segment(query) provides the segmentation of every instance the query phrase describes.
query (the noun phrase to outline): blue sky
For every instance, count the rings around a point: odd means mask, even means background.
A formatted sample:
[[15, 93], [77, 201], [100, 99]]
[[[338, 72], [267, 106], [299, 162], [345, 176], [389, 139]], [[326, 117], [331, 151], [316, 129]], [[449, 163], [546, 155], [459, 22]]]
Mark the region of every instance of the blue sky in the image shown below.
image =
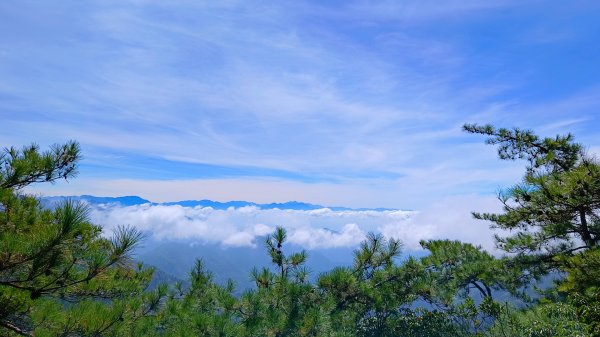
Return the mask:
[[44, 146], [75, 138], [85, 150], [78, 179], [52, 186], [38, 186], [31, 191], [47, 194], [139, 195], [154, 201], [190, 199], [243, 200], [266, 202], [296, 200], [341, 206], [419, 209], [449, 198], [492, 196], [501, 187], [516, 182], [522, 174], [522, 163], [498, 162], [494, 148], [484, 145], [484, 139], [459, 131], [464, 122], [491, 123], [499, 126], [531, 128], [544, 135], [571, 132], [594, 153], [600, 153], [600, 2], [594, 1], [342, 1], [68, 1], [46, 2], [18, 0], [0, 2], [0, 146], [19, 146], [34, 142]]

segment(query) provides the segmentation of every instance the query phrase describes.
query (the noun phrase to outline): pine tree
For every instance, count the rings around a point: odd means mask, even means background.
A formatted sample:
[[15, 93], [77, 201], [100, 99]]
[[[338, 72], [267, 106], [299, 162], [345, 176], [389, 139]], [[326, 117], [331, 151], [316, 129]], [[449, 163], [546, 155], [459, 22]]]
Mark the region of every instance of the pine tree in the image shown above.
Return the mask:
[[518, 254], [531, 260], [532, 264], [540, 262], [548, 268], [556, 266], [555, 256], [580, 252], [597, 246], [600, 239], [600, 166], [596, 159], [586, 155], [581, 145], [573, 141], [572, 135], [560, 136], [542, 139], [529, 130], [513, 129], [496, 129], [491, 126], [467, 125], [464, 126], [465, 131], [489, 136], [487, 144], [499, 144], [498, 154], [501, 159], [508, 160], [523, 159], [527, 161], [526, 173], [522, 182], [500, 193], [499, 198], [505, 210], [502, 214], [474, 213], [475, 218], [491, 221], [494, 228], [511, 231], [512, 234], [504, 237], [496, 236], [498, 247], [508, 252]]
[[[577, 313], [580, 325], [569, 325], [564, 331], [589, 327], [592, 336], [600, 336], [600, 326], [597, 322], [600, 316], [600, 284], [598, 280], [600, 263], [600, 164], [597, 159], [586, 154], [582, 145], [574, 142], [571, 134], [542, 139], [530, 131], [518, 129], [496, 129], [491, 126], [464, 125], [465, 131], [489, 136], [487, 144], [499, 144], [499, 157], [506, 160], [525, 159], [528, 163], [522, 183], [500, 193], [499, 197], [504, 206], [504, 212], [500, 214], [486, 214], [474, 213], [475, 218], [491, 221], [494, 227], [514, 233], [504, 237], [496, 236], [497, 246], [510, 253], [514, 253], [513, 268], [522, 268], [524, 277], [536, 277], [556, 269], [567, 274], [560, 282], [559, 292], [572, 306], [563, 303], [543, 306], [528, 313], [545, 322], [537, 324], [550, 331], [556, 328], [556, 323], [568, 321], [567, 317], [573, 312]], [[518, 321], [512, 328], [523, 324], [523, 320]], [[531, 321], [525, 324], [535, 324]]]
[[243, 335], [254, 336], [327, 336], [328, 324], [327, 318], [323, 313], [320, 306], [322, 302], [317, 291], [308, 279], [308, 272], [305, 266], [307, 255], [305, 251], [288, 254], [283, 250], [287, 237], [285, 229], [278, 227], [265, 239], [265, 247], [272, 261], [272, 268], [253, 269], [251, 276], [256, 285], [256, 290], [245, 292], [240, 300], [240, 310], [243, 327]]
[[58, 180], [73, 178], [77, 172], [77, 164], [81, 157], [79, 145], [75, 142], [69, 142], [61, 146], [56, 145], [41, 153], [37, 145], [32, 145], [22, 149], [8, 148], [0, 152], [0, 304], [0, 335], [14, 334], [31, 335], [36, 330], [36, 335], [85, 334], [107, 335], [117, 330], [120, 322], [142, 316], [144, 310], [151, 308], [156, 299], [149, 295], [142, 296], [141, 292], [152, 274], [152, 270], [141, 267], [136, 271], [131, 265], [130, 254], [141, 238], [141, 233], [135, 229], [120, 227], [111, 238], [101, 237], [101, 228], [89, 222], [88, 208], [84, 204], [67, 201], [53, 209], [44, 208], [36, 197], [23, 193], [23, 188], [35, 183], [53, 183]]

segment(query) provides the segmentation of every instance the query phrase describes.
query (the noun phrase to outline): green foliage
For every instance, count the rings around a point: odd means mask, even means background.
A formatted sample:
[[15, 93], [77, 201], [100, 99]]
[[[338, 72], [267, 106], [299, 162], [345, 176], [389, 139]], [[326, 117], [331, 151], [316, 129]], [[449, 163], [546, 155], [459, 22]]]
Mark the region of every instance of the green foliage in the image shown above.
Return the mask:
[[549, 336], [564, 337], [577, 337], [590, 336], [589, 328], [586, 324], [578, 322], [575, 308], [567, 304], [561, 303], [551, 303], [537, 306], [531, 309], [523, 310], [514, 309], [507, 306], [503, 308], [502, 313], [491, 328], [483, 335], [493, 337], [545, 337]]
[[479, 247], [457, 241], [441, 240], [421, 241], [421, 246], [430, 251], [430, 255], [421, 260], [426, 268], [427, 275], [434, 283], [433, 287], [438, 293], [443, 305], [455, 301], [457, 293], [461, 293], [464, 297], [475, 291], [482, 297], [492, 297], [492, 290], [516, 290], [509, 277], [518, 277], [505, 272], [504, 261], [496, 259]]
[[[292, 276], [297, 282], [301, 283], [305, 281], [307, 276], [307, 270], [301, 266], [306, 262], [307, 256], [306, 252], [304, 251], [285, 256], [282, 250], [283, 243], [285, 242], [287, 235], [284, 229], [280, 227], [278, 227], [275, 232], [268, 236], [265, 243], [269, 254], [272, 259], [272, 263], [277, 266], [279, 273], [279, 282], [287, 281]], [[257, 286], [263, 286], [258, 281], [254, 275], [253, 276], [257, 282]]]
[[540, 139], [530, 131], [501, 129], [497, 130], [491, 126], [465, 125], [464, 129], [469, 132], [490, 136], [487, 142], [491, 144], [499, 144], [499, 155], [501, 159], [524, 159], [528, 161], [527, 171], [522, 183], [502, 192], [499, 197], [504, 206], [504, 214], [485, 214], [473, 213], [476, 218], [491, 221], [496, 229], [510, 230], [513, 234], [506, 237], [497, 236], [498, 247], [508, 252], [520, 254], [521, 260], [535, 267], [555, 268], [560, 266], [554, 256], [567, 255], [597, 246], [600, 236], [600, 166], [596, 160], [585, 155], [580, 144], [574, 143], [571, 135]]
[[457, 241], [441, 240], [421, 241], [422, 247], [430, 251], [429, 255], [421, 259], [424, 270], [422, 277], [425, 282], [426, 287], [422, 298], [431, 303], [436, 307], [441, 309], [459, 325], [469, 332], [480, 332], [485, 330], [499, 315], [501, 304], [494, 299], [494, 295], [501, 291], [510, 293], [516, 298], [527, 299], [523, 292], [527, 284], [523, 283], [519, 271], [507, 268], [508, 258], [497, 259], [481, 249], [470, 244]]
[[278, 227], [275, 232], [267, 237], [265, 243], [268, 252], [272, 259], [274, 271], [266, 268], [261, 271], [253, 270], [252, 276], [257, 286], [256, 291], [247, 291], [240, 300], [240, 317], [244, 334], [250, 336], [321, 336], [329, 323], [320, 305], [322, 301], [317, 291], [308, 281], [308, 272], [304, 265], [308, 255], [303, 251], [286, 255], [283, 248], [287, 235], [284, 228]]
[[567, 172], [577, 165], [581, 158], [582, 154], [582, 145], [573, 142], [573, 136], [570, 134], [563, 136], [558, 135], [554, 138], [546, 138], [542, 139], [529, 130], [523, 130], [518, 128], [510, 129], [503, 128], [497, 129], [491, 125], [480, 126], [475, 124], [466, 124], [462, 127], [466, 132], [490, 136], [485, 143], [493, 145], [498, 144], [498, 154], [500, 159], [507, 160], [525, 159], [528, 163], [527, 170], [529, 174], [543, 170], [547, 172]]
[[363, 322], [363, 326], [359, 327], [359, 331], [358, 335], [365, 336], [391, 336], [414, 337], [443, 337], [450, 336], [459, 337], [472, 335], [463, 327], [457, 325], [447, 313], [441, 311], [415, 310], [404, 309], [388, 318], [389, 324], [388, 331], [383, 335], [375, 329], [373, 329], [375, 325], [368, 321]]
[[234, 287], [230, 282], [225, 288], [214, 283], [212, 274], [206, 270], [202, 261], [198, 260], [190, 273], [190, 287], [185, 291], [180, 284], [171, 290], [165, 303], [156, 317], [156, 321], [145, 322], [145, 335], [176, 336], [238, 336], [240, 332], [240, 326], [234, 321], [237, 300], [232, 294]]
[[569, 257], [563, 257], [561, 263], [565, 265], [565, 271], [567, 271], [567, 275], [564, 280], [560, 283], [559, 290], [567, 294], [571, 304], [575, 307], [580, 321], [590, 325], [593, 336], [600, 336], [600, 248], [594, 248], [577, 255]]
[[52, 146], [49, 151], [40, 152], [38, 146], [34, 144], [19, 150], [13, 147], [5, 149], [0, 153], [0, 189], [20, 189], [32, 183], [47, 182], [53, 182], [59, 179], [66, 179], [74, 177], [77, 173], [76, 168], [77, 162], [81, 159], [80, 148], [77, 142], [71, 141], [61, 146], [57, 145]]
[[117, 330], [118, 322], [127, 318], [134, 319], [139, 308], [146, 305], [146, 301], [138, 299], [153, 271], [131, 268], [129, 255], [141, 238], [140, 232], [121, 226], [109, 240], [101, 236], [101, 229], [89, 222], [88, 210], [85, 205], [68, 201], [53, 210], [44, 209], [36, 198], [21, 193], [20, 189], [32, 183], [49, 182], [72, 177], [76, 174], [76, 164], [80, 157], [78, 143], [71, 142], [61, 146], [53, 146], [50, 151], [40, 153], [36, 145], [19, 150], [13, 148], [5, 149], [0, 155], [0, 303], [0, 334], [12, 333], [28, 335], [35, 331], [37, 335], [51, 335], [76, 333], [85, 334], [102, 333]]
[[496, 237], [499, 248], [516, 255], [513, 259], [512, 269], [523, 268], [523, 275], [536, 277], [550, 270], [559, 270], [567, 274], [557, 290], [572, 306], [558, 304], [543, 306], [529, 311], [529, 315], [538, 315], [535, 321], [521, 323], [545, 327], [539, 331], [554, 331], [555, 335], [577, 335], [568, 326], [554, 323], [561, 322], [561, 318], [554, 314], [559, 313], [578, 320], [580, 325], [590, 325], [590, 334], [600, 336], [600, 294], [598, 281], [599, 277], [600, 257], [597, 246], [600, 238], [600, 165], [596, 159], [585, 154], [581, 145], [573, 142], [572, 135], [541, 139], [530, 131], [497, 129], [490, 126], [464, 125], [467, 132], [489, 135], [488, 144], [499, 144], [499, 155], [501, 159], [524, 159], [528, 161], [527, 171], [521, 183], [501, 193], [499, 197], [504, 206], [504, 214], [473, 214], [477, 218], [491, 221], [494, 227], [515, 233], [506, 237]]

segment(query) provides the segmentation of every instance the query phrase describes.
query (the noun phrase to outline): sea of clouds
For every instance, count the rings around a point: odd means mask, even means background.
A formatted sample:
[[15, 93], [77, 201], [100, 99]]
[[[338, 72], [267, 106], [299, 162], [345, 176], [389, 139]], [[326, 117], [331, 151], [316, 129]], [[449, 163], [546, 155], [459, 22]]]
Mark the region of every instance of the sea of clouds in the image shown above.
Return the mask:
[[211, 243], [218, 243], [224, 246], [253, 247], [260, 243], [260, 238], [270, 233], [279, 225], [287, 229], [289, 242], [311, 249], [347, 247], [357, 246], [365, 237], [368, 232], [380, 233], [386, 237], [400, 239], [403, 243], [406, 251], [420, 251], [419, 241], [431, 239], [455, 239], [480, 245], [489, 250], [494, 250], [492, 233], [485, 222], [473, 220], [470, 211], [498, 211], [498, 202], [494, 197], [469, 195], [444, 199], [423, 210], [417, 211], [389, 210], [347, 210], [339, 211], [325, 208], [315, 210], [263, 209], [252, 206], [219, 210], [208, 207], [185, 207], [178, 205], [147, 204], [131, 206], [112, 204], [91, 205], [91, 217], [93, 222], [102, 226], [109, 233], [119, 225], [133, 226], [141, 230], [152, 239], [161, 241], [180, 240]]

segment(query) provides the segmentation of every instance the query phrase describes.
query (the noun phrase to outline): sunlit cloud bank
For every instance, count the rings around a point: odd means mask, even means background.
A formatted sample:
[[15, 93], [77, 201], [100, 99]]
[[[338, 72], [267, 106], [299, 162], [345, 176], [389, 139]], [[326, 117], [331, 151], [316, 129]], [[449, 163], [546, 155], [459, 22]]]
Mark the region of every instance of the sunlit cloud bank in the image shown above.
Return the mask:
[[367, 210], [353, 210], [337, 211], [326, 208], [314, 210], [301, 210], [279, 209], [262, 210], [253, 206], [218, 210], [208, 207], [188, 207], [145, 204], [136, 206], [102, 205], [92, 205], [91, 217], [94, 222], [103, 226], [109, 234], [117, 225], [131, 225], [148, 234], [151, 240], [165, 241], [174, 240], [183, 240], [197, 242], [218, 243], [224, 246], [248, 246], [253, 247], [259, 245], [262, 237], [272, 232], [277, 225], [287, 229], [289, 242], [310, 249], [349, 247], [355, 247], [363, 240], [368, 232], [380, 233], [389, 238], [397, 238], [403, 242], [406, 251], [416, 251], [420, 249], [419, 241], [440, 238], [457, 239], [481, 245], [488, 249], [493, 249], [491, 233], [486, 224], [473, 220], [470, 215], [470, 211], [493, 211], [497, 207], [494, 199], [489, 197], [463, 196], [446, 199], [422, 211], [387, 210], [383, 211]]

